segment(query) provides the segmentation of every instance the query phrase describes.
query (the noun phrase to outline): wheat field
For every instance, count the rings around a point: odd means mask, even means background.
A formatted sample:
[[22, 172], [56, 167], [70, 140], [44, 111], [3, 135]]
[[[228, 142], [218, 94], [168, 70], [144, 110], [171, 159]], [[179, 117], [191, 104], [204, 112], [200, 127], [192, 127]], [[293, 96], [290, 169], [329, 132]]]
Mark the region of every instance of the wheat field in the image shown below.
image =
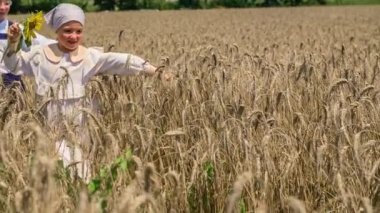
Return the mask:
[[[128, 52], [141, 56], [175, 76], [171, 82], [162, 81], [159, 77], [144, 77], [98, 76], [87, 86], [88, 99], [95, 97], [99, 104], [98, 110], [83, 109], [89, 117], [86, 124], [91, 141], [82, 145], [92, 163], [92, 181], [87, 185], [79, 179], [73, 179], [61, 165], [55, 153], [54, 142], [59, 136], [44, 125], [39, 115], [44, 105], [37, 101], [33, 89], [33, 80], [25, 78], [26, 91], [0, 89], [0, 212], [7, 212], [278, 212], [380, 212], [380, 145], [380, 75], [380, 6], [360, 6], [354, 7], [309, 7], [293, 8], [112, 12], [88, 13], [84, 39], [85, 46], [103, 46], [105, 51]], [[66, 124], [68, 130], [66, 137], [77, 142], [79, 136], [71, 132], [70, 124]], [[20, 20], [24, 16], [12, 16]]]

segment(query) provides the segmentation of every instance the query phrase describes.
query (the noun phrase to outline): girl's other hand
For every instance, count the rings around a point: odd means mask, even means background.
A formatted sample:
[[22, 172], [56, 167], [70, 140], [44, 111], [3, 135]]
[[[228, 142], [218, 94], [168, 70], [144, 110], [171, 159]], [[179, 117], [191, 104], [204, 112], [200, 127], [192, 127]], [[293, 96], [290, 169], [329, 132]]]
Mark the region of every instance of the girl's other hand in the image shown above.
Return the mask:
[[146, 64], [148, 65], [145, 65], [145, 69], [144, 70], [145, 74], [149, 75], [150, 76], [157, 74], [160, 79], [164, 81], [169, 81], [173, 80], [174, 76], [174, 75], [169, 72], [168, 72], [164, 70], [165, 66], [162, 66], [156, 67], [150, 64]]
[[143, 65], [145, 66], [144, 69], [145, 74], [149, 75], [151, 76], [155, 74], [157, 69], [156, 67], [148, 63], [149, 64]]
[[161, 66], [155, 69], [156, 74], [157, 73], [159, 73], [159, 77], [161, 80], [168, 81], [172, 81], [174, 77], [174, 75], [173, 74], [169, 72], [164, 70], [165, 67], [163, 66]]
[[20, 31], [21, 31], [18, 23], [13, 23], [8, 29], [8, 39], [11, 43], [15, 43], [18, 42], [20, 35]]

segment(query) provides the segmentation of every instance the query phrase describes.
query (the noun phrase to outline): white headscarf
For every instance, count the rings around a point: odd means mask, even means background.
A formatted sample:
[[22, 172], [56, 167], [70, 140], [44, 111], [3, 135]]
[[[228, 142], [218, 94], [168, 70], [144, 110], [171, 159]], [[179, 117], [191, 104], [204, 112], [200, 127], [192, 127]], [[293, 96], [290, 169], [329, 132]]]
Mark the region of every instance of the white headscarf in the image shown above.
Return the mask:
[[85, 15], [82, 9], [76, 5], [73, 4], [63, 3], [57, 6], [48, 12], [44, 17], [46, 21], [46, 23], [56, 31], [64, 24], [71, 21], [76, 21], [80, 23], [84, 26], [85, 20]]

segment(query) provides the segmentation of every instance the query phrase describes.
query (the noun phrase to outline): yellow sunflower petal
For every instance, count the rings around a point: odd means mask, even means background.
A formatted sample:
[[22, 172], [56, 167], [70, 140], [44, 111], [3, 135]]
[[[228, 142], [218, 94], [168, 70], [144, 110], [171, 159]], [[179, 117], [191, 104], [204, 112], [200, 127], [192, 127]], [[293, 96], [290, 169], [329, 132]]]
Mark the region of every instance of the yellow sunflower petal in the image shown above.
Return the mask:
[[24, 22], [24, 28], [23, 32], [26, 44], [29, 46], [30, 46], [32, 38], [35, 38], [36, 36], [35, 31], [39, 31], [42, 27], [44, 22], [43, 12], [41, 11], [38, 12], [34, 14], [33, 12]]

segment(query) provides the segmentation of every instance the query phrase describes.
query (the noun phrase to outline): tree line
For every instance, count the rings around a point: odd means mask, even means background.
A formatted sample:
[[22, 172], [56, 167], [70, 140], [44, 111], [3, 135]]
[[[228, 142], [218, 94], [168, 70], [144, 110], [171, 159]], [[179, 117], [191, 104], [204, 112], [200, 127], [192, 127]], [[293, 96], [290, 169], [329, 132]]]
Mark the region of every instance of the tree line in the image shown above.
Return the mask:
[[16, 13], [22, 13], [31, 12], [38, 10], [48, 11], [60, 3], [73, 3], [78, 5], [86, 11], [118, 10], [127, 10], [150, 9], [170, 9], [191, 8], [198, 9], [202, 8], [233, 7], [235, 8], [252, 7], [288, 6], [310, 5], [325, 4], [335, 0], [13, 0], [11, 12]]

